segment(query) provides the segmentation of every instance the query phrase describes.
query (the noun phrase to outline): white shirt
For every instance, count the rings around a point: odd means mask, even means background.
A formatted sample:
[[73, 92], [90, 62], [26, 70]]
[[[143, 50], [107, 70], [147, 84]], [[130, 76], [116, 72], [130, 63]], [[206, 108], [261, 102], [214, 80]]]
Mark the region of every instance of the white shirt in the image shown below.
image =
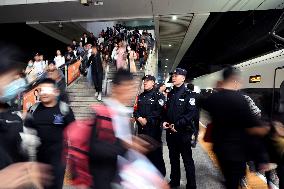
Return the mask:
[[89, 49], [88, 52], [88, 56], [87, 54], [88, 60], [92, 54], [92, 49]]
[[64, 57], [60, 55], [61, 56], [57, 56], [54, 58], [55, 64], [56, 62], [56, 67], [58, 68], [63, 65], [65, 64], [65, 58]]
[[117, 53], [118, 47], [114, 47], [113, 51], [112, 52], [111, 58], [115, 60], [117, 59]]
[[130, 116], [133, 112], [131, 108], [128, 108], [116, 100], [109, 98], [108, 98], [104, 100], [105, 104], [115, 112], [116, 114], [112, 117], [115, 134], [116, 137], [120, 139], [129, 143], [133, 142], [132, 141], [132, 136], [130, 126]]
[[35, 69], [38, 76], [41, 76], [44, 71], [45, 65], [43, 61], [35, 61], [34, 64]]
[[98, 39], [98, 44], [101, 45], [99, 44], [104, 43], [104, 38], [100, 37]]

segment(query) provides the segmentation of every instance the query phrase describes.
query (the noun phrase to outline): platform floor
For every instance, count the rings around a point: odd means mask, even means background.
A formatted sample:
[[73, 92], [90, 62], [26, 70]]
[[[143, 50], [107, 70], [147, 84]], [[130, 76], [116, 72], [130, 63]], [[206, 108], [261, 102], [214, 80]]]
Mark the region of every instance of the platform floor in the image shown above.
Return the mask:
[[[199, 140], [199, 142], [193, 150], [193, 158], [195, 162], [196, 172], [196, 180], [198, 189], [225, 189], [224, 184], [223, 186], [224, 181], [223, 177], [218, 167], [218, 164], [213, 152], [212, 151], [212, 145], [208, 143], [205, 143], [202, 139], [204, 131], [205, 130], [201, 129]], [[247, 176], [248, 185], [247, 189], [267, 189], [267, 186], [263, 177], [255, 174], [248, 171]], [[165, 139], [165, 132], [163, 135], [163, 146], [164, 158], [166, 165], [167, 174], [166, 176], [166, 180], [169, 180], [170, 170], [170, 165], [168, 148]], [[181, 184], [180, 189], [185, 189], [186, 184], [186, 180], [184, 166], [181, 157]], [[64, 186], [64, 189], [72, 189], [72, 187], [68, 186]], [[274, 188], [277, 189], [277, 187]]]

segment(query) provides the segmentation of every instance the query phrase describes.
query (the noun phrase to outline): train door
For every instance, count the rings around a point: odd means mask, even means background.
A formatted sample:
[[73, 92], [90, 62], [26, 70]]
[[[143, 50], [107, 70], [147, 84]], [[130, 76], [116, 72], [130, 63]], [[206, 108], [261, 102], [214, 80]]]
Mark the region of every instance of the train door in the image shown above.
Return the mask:
[[278, 107], [279, 113], [283, 114], [284, 112], [284, 82], [283, 80], [280, 86], [279, 95], [280, 93], [279, 98], [279, 109]]

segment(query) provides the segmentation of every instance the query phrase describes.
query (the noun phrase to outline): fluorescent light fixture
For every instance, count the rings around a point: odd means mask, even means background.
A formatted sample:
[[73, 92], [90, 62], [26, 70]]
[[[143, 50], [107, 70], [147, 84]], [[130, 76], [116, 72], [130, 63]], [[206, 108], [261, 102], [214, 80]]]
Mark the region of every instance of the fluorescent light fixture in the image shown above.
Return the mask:
[[177, 20], [177, 16], [175, 14], [173, 17], [172, 15], [172, 20]]
[[170, 44], [167, 46], [171, 47], [173, 45]]
[[168, 61], [170, 59], [167, 58], [164, 60]]
[[167, 65], [164, 67], [167, 68]]

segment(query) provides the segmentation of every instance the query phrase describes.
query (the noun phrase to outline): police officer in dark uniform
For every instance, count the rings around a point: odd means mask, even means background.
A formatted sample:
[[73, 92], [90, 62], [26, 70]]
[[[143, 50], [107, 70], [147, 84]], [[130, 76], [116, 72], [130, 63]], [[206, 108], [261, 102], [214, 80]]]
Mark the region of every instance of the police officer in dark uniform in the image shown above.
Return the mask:
[[195, 99], [193, 94], [185, 87], [184, 82], [186, 77], [187, 71], [178, 67], [173, 73], [172, 80], [174, 87], [168, 95], [165, 113], [163, 119], [163, 128], [166, 129], [166, 138], [169, 151], [170, 165], [171, 163], [170, 185], [172, 188], [180, 186], [180, 154], [182, 156], [185, 168], [187, 180], [186, 189], [196, 189], [195, 171], [195, 167], [194, 162], [192, 156], [191, 144], [192, 136], [194, 133], [194, 119], [198, 111], [195, 104]]
[[[195, 127], [193, 128], [195, 129], [194, 132], [192, 139], [192, 147], [196, 147], [197, 141], [198, 141], [199, 127], [200, 114], [200, 110], [197, 105], [198, 111], [198, 112], [195, 117], [194, 122]], [[194, 85], [192, 83], [188, 83], [187, 85], [187, 89], [190, 90], [190, 91], [194, 97], [197, 102], [199, 101], [197, 100], [201, 98], [200, 94], [196, 93], [194, 90]]]
[[165, 98], [163, 94], [154, 89], [155, 81], [155, 76], [147, 75], [141, 79], [144, 81], [144, 92], [140, 94], [137, 98], [134, 109], [134, 116], [138, 125], [138, 134], [143, 134], [151, 137], [156, 140], [159, 144], [157, 148], [149, 153], [147, 156], [151, 162], [155, 165], [160, 172], [165, 176], [166, 174], [165, 164], [163, 159], [162, 146], [161, 135], [162, 131], [161, 124], [161, 116], [163, 109]]

